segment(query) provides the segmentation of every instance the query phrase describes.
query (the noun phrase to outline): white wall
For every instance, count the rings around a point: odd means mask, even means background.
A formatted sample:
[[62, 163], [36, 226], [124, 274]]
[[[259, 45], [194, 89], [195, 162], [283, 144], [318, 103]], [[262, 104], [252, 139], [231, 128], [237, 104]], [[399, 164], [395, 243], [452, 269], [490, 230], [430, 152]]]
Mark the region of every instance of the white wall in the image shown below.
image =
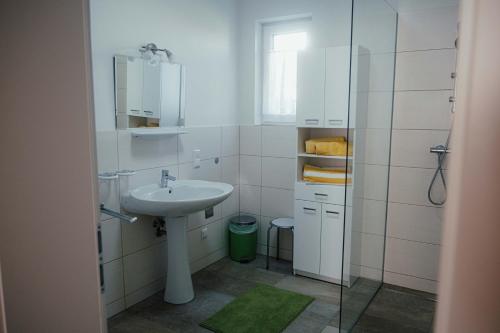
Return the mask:
[[[215, 216], [207, 220], [202, 213], [189, 216], [189, 244], [191, 267], [195, 271], [224, 256], [226, 252], [225, 224], [230, 216], [239, 211], [239, 128], [219, 126], [238, 123], [237, 101], [237, 3], [232, 0], [145, 1], [99, 0], [92, 1], [92, 39], [96, 121], [100, 172], [133, 169], [138, 174], [130, 178], [130, 187], [158, 182], [162, 169], [168, 169], [181, 179], [190, 178], [228, 182], [236, 186], [234, 196], [215, 208]], [[184, 136], [145, 141], [133, 138], [125, 131], [115, 131], [114, 106], [113, 54], [124, 52], [128, 54], [148, 42], [154, 42], [160, 47], [169, 49], [174, 53], [173, 61], [187, 65], [186, 91], [186, 124], [190, 133]], [[165, 278], [166, 250], [165, 237], [155, 237], [152, 218], [144, 217], [135, 225], [125, 225], [116, 220], [103, 217], [104, 251], [108, 315], [115, 314], [163, 288]], [[119, 183], [100, 182], [101, 201], [108, 207], [119, 210]], [[201, 149], [202, 169], [194, 169], [192, 163], [192, 149]], [[208, 237], [205, 241], [201, 239], [201, 230], [208, 227]], [[220, 159], [219, 164], [214, 163], [216, 158]]]
[[259, 61], [260, 54], [256, 54], [256, 22], [291, 16], [308, 14], [312, 16], [310, 42], [311, 47], [320, 47], [350, 45], [351, 0], [254, 0], [250, 1], [240, 0], [238, 8], [238, 26], [239, 32], [238, 36], [239, 42], [238, 47], [239, 55], [238, 71], [239, 75], [238, 102], [238, 109], [240, 113], [240, 124], [251, 125], [256, 124], [255, 104], [256, 87], [260, 80], [256, 73], [256, 67]]
[[237, 64], [236, 47], [236, 2], [232, 0], [110, 0], [91, 0], [91, 11], [92, 53], [96, 123], [97, 130], [115, 129], [114, 107], [113, 56], [118, 53], [134, 51], [146, 43], [153, 42], [162, 48], [167, 48], [174, 53], [174, 61], [185, 64], [187, 68], [186, 95], [186, 126], [205, 126], [238, 123], [238, 115], [236, 111]]
[[[388, 220], [386, 245], [385, 282], [436, 293], [441, 240], [442, 208], [435, 207], [427, 200], [427, 190], [437, 165], [436, 156], [428, 152], [431, 146], [445, 143], [451, 123], [450, 104], [447, 99], [453, 95], [453, 81], [450, 76], [455, 70], [455, 54], [454, 43], [456, 35], [457, 17], [457, 6], [449, 6], [420, 10], [402, 11], [399, 15], [398, 48], [396, 73], [392, 141]], [[442, 182], [437, 181], [434, 194], [437, 199], [443, 196]]]

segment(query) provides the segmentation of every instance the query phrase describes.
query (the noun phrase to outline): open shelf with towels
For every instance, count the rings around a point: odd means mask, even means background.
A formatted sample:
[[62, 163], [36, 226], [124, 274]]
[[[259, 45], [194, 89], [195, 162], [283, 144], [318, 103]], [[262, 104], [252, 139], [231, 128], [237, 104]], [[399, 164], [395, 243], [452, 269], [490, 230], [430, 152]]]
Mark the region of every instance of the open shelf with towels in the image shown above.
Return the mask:
[[329, 159], [340, 160], [351, 160], [353, 159], [352, 156], [338, 156], [324, 155], [312, 154], [302, 153], [298, 153], [297, 155], [298, 157], [309, 158]]
[[[343, 267], [342, 262], [350, 260], [349, 250], [343, 254], [342, 247], [350, 248], [351, 243], [350, 232], [346, 232], [344, 240], [344, 228], [351, 229], [350, 210], [352, 206], [352, 186], [354, 162], [354, 157], [345, 155], [353, 152], [348, 140], [354, 134], [345, 128], [316, 128], [297, 127], [297, 162], [295, 190], [295, 214], [296, 226], [294, 248], [294, 269], [296, 274], [305, 276], [333, 283], [349, 286], [356, 280], [352, 276], [348, 266]], [[318, 245], [311, 246], [311, 240]], [[341, 249], [332, 252], [330, 248]]]

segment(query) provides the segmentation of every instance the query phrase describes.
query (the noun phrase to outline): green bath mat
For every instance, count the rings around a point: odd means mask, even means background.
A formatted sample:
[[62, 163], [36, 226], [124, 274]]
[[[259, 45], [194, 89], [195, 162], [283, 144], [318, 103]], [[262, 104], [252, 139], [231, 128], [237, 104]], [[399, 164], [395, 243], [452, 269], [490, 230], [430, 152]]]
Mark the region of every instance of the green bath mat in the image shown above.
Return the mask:
[[279, 289], [265, 285], [259, 285], [246, 293], [238, 297], [210, 318], [199, 325], [216, 333], [276, 333], [281, 332], [312, 302], [314, 298], [292, 292]]

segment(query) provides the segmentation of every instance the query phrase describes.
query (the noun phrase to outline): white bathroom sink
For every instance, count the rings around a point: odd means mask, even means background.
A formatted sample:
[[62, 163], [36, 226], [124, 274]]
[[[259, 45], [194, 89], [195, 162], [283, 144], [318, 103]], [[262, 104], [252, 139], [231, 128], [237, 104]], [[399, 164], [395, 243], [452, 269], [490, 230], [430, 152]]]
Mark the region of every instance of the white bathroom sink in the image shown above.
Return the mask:
[[169, 182], [168, 188], [162, 188], [157, 184], [153, 184], [140, 187], [130, 191], [129, 195], [123, 201], [124, 208], [133, 213], [164, 217], [180, 217], [212, 207], [220, 203], [230, 196], [233, 190], [233, 186], [229, 184], [197, 180], [178, 180]]
[[[194, 293], [189, 262], [187, 228], [187, 215], [212, 207], [220, 203], [230, 196], [233, 190], [233, 186], [229, 184], [196, 180], [176, 180], [172, 176], [163, 188], [157, 184], [143, 186], [130, 191], [121, 198], [121, 204], [128, 211], [133, 213], [163, 217], [165, 222], [167, 238], [167, 277], [164, 300], [172, 304], [184, 304], [191, 301], [194, 297]], [[164, 175], [168, 177], [168, 171], [164, 169]]]

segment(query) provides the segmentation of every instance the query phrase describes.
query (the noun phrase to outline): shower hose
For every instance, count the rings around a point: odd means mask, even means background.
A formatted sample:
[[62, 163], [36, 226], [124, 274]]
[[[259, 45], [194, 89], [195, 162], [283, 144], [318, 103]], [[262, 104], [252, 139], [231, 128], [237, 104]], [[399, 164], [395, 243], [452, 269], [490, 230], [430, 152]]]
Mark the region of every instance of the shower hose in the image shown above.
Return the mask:
[[[447, 186], [443, 169], [445, 161], [447, 157], [449, 144], [451, 135], [451, 131], [450, 131], [445, 146], [441, 145], [434, 147], [437, 149], [442, 150], [442, 152], [437, 153], [437, 165], [438, 165], [434, 174], [432, 180], [428, 189], [428, 198], [431, 203], [437, 206], [443, 206], [446, 202]], [[432, 190], [439, 177], [443, 183], [444, 191], [444, 198], [441, 200], [435, 200], [432, 195]]]

